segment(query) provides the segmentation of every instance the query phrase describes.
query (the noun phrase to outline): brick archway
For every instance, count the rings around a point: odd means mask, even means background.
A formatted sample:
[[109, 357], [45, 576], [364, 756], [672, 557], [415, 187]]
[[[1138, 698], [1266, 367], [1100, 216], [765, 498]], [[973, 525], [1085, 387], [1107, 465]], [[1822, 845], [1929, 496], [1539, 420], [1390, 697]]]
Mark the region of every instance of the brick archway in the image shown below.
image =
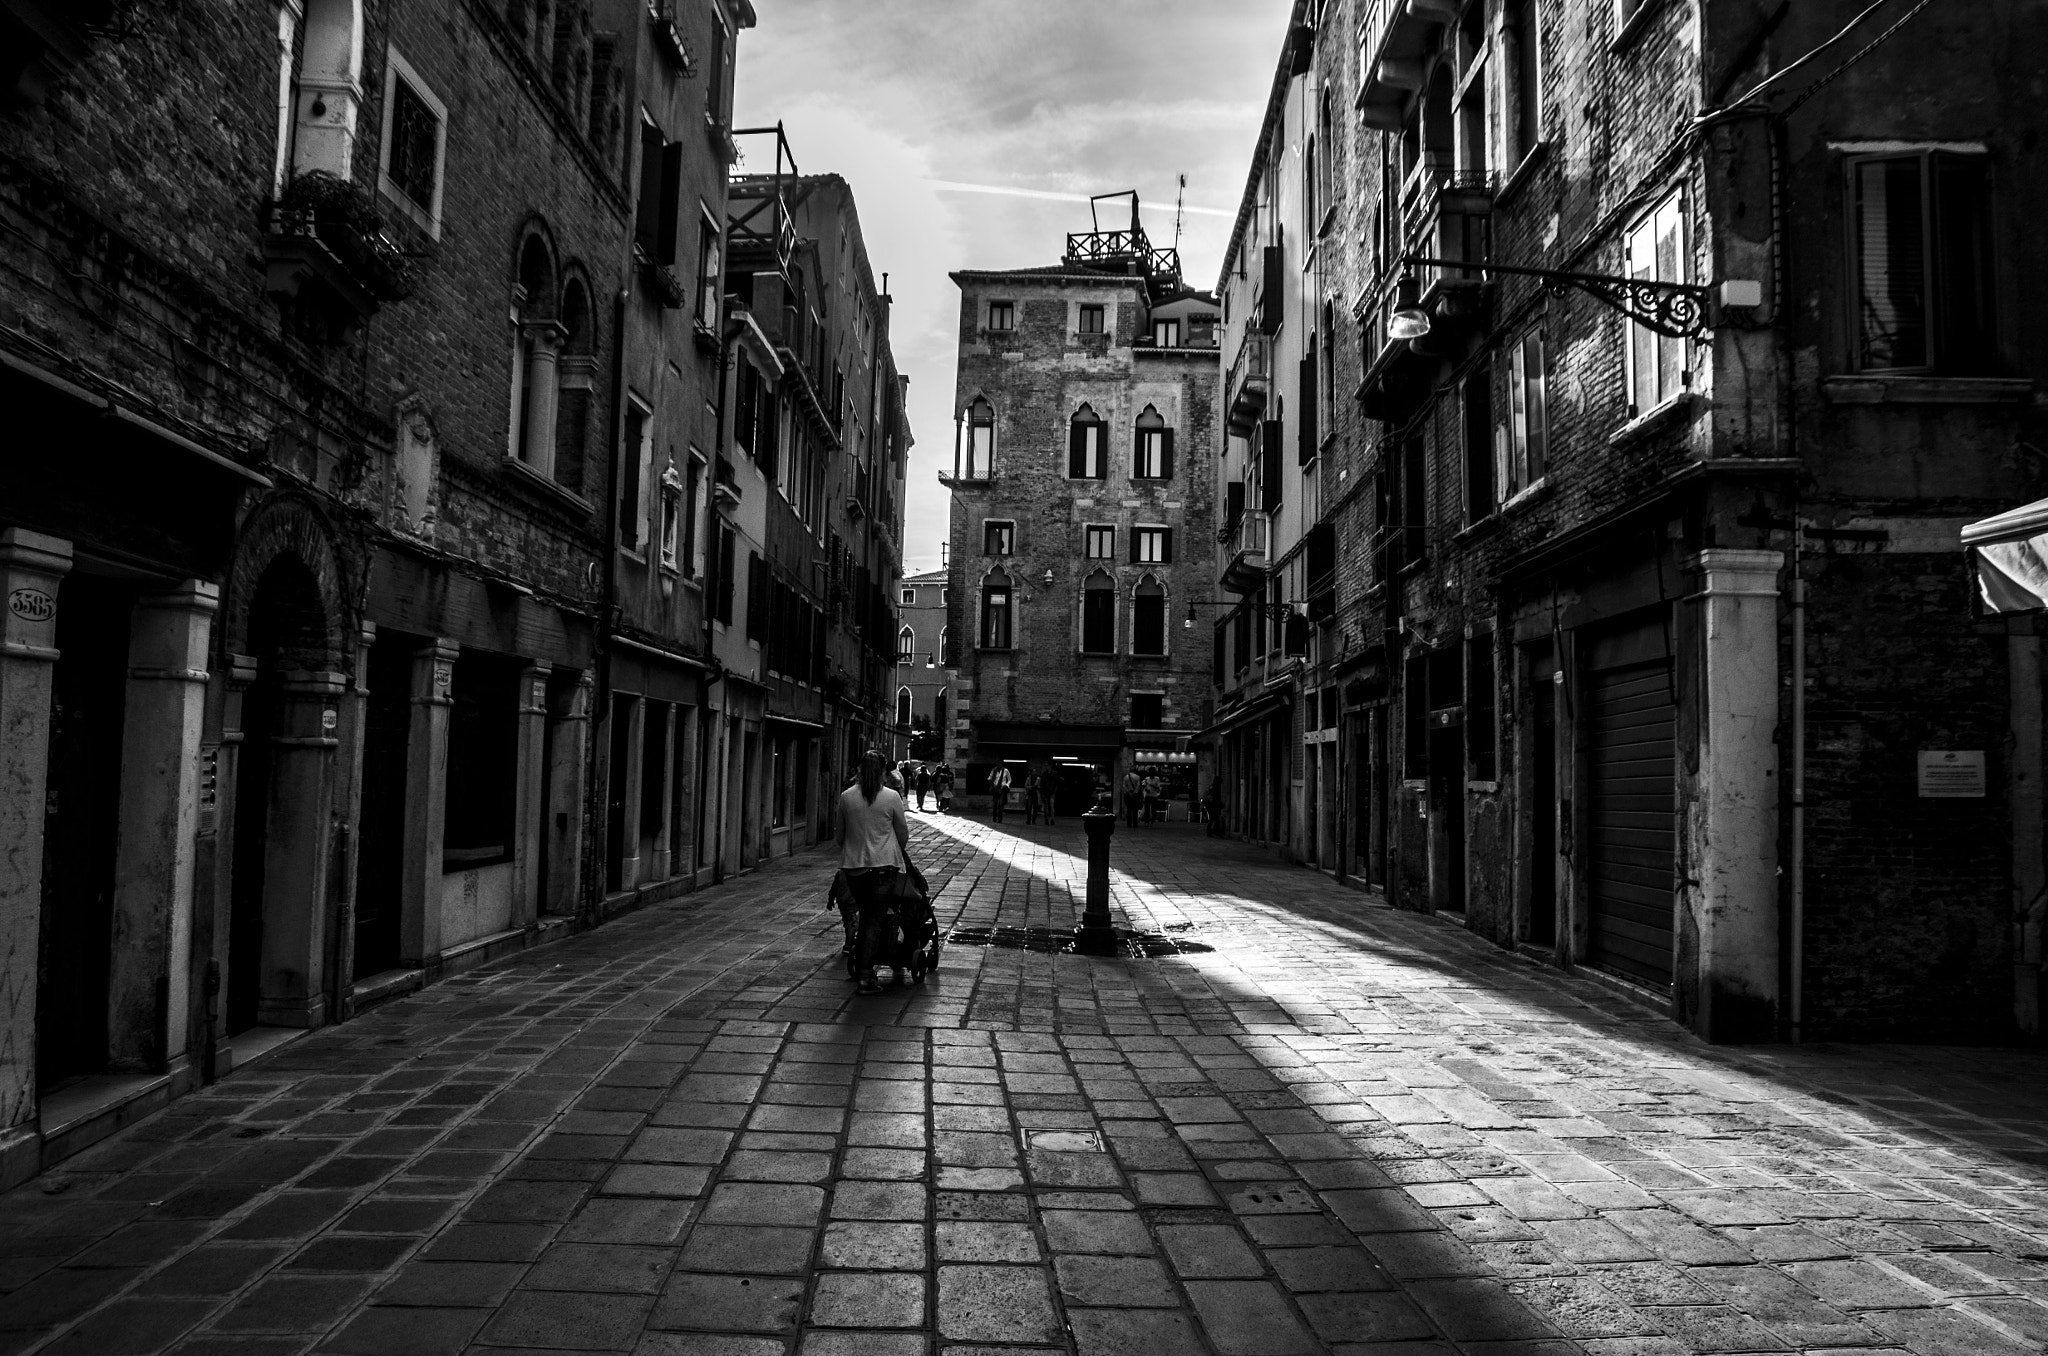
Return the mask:
[[273, 566], [288, 558], [311, 586], [292, 591], [291, 613], [278, 636], [293, 667], [322, 672], [350, 672], [353, 668], [353, 650], [348, 623], [350, 593], [346, 566], [325, 515], [310, 502], [294, 494], [266, 501], [245, 521], [229, 578], [222, 635], [225, 652], [247, 654], [253, 650], [252, 619], [262, 582]]

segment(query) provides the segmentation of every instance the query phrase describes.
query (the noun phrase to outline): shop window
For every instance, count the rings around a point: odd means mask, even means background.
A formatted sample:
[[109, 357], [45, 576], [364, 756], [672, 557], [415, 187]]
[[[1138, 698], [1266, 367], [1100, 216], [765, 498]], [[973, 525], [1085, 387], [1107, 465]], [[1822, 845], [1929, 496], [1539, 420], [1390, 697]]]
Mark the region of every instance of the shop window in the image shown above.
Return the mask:
[[1082, 597], [1081, 648], [1085, 654], [1109, 654], [1115, 650], [1115, 585], [1106, 573], [1097, 571], [1084, 582]]
[[777, 737], [771, 741], [771, 827], [785, 828], [789, 825], [792, 799], [792, 763], [791, 740]]
[[1163, 693], [1131, 693], [1130, 704], [1130, 727], [1138, 729], [1159, 729], [1164, 727], [1163, 706]]
[[444, 809], [443, 868], [453, 872], [512, 859], [515, 839], [515, 805], [518, 783], [518, 712], [522, 665], [517, 661], [464, 651], [452, 667]]
[[1148, 574], [1135, 589], [1133, 600], [1132, 654], [1142, 656], [1163, 656], [1166, 652], [1166, 599], [1164, 589]]
[[1987, 161], [1982, 155], [1920, 152], [1853, 159], [1849, 164], [1852, 223], [1855, 366], [1862, 371], [1933, 372], [1982, 375], [1996, 368]]
[[1083, 403], [1070, 420], [1068, 478], [1099, 480], [1106, 478], [1106, 425], [1088, 403]]
[[1133, 479], [1170, 479], [1173, 473], [1174, 430], [1168, 427], [1154, 406], [1148, 404], [1136, 420], [1133, 471]]

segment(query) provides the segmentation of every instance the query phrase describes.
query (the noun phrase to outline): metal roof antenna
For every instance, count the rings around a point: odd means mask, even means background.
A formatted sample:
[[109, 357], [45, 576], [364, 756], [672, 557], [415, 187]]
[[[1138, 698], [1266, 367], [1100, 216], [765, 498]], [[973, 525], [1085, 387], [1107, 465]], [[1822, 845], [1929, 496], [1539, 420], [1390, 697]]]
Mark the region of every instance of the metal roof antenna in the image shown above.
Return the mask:
[[1177, 250], [1179, 239], [1181, 238], [1184, 215], [1184, 201], [1187, 176], [1183, 173], [1178, 176], [1178, 187], [1174, 228], [1173, 248]]

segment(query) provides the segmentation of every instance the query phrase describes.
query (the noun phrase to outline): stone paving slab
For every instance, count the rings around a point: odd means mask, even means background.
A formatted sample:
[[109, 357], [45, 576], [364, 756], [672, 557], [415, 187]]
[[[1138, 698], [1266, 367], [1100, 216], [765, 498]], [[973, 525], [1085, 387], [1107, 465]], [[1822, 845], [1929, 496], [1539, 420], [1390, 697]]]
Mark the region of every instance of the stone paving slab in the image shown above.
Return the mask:
[[[2039, 1353], [2048, 1336], [2048, 1092], [2033, 1052], [1889, 1047], [1707, 1048], [1621, 992], [1486, 946], [1445, 921], [1408, 914], [1247, 849], [1167, 825], [1118, 835], [1112, 896], [1120, 922], [1183, 940], [1184, 954], [1100, 960], [1026, 949], [950, 946], [927, 984], [856, 997], [843, 977], [836, 920], [821, 909], [831, 858], [814, 852], [396, 1001], [185, 1099], [0, 1201], [0, 1351], [290, 1356], [569, 1351], [634, 1356], [1095, 1353], [1489, 1353], [1654, 1356], [1728, 1352]], [[1071, 926], [1085, 870], [1080, 829], [989, 824], [918, 815], [915, 846], [948, 925], [1029, 929]]]

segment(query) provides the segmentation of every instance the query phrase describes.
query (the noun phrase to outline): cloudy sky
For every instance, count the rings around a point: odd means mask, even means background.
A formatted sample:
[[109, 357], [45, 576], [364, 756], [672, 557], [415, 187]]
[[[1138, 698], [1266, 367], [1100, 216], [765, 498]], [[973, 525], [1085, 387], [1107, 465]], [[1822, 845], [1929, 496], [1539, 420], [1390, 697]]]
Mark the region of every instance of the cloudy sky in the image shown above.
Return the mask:
[[949, 504], [936, 473], [951, 467], [958, 293], [946, 274], [957, 267], [1002, 268], [1057, 263], [1067, 230], [1088, 229], [1090, 194], [1137, 189], [1148, 232], [1158, 245], [1172, 240], [1177, 176], [1188, 176], [1181, 246], [1184, 274], [1199, 287], [1214, 285], [1283, 37], [1290, 0], [756, 0], [760, 26], [740, 35], [735, 125], [784, 123], [803, 172], [839, 172], [853, 187], [873, 268], [889, 275], [895, 356], [909, 377], [913, 450], [906, 513], [905, 573], [938, 568]]

